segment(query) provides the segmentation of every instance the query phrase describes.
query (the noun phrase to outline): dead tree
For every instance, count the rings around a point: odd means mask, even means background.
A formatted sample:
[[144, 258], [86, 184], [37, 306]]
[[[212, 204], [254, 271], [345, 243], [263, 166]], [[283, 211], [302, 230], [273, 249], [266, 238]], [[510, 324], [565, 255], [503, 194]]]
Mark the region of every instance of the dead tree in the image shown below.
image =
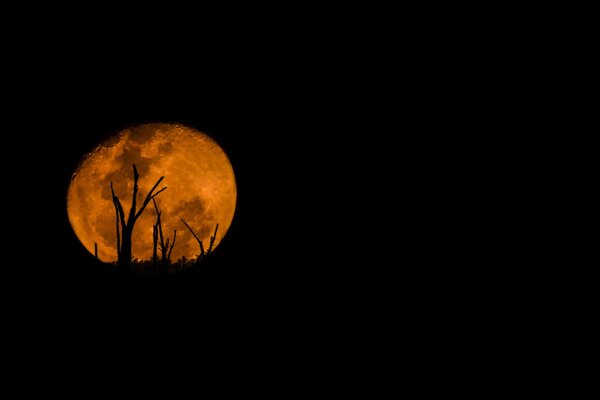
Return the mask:
[[154, 192], [160, 183], [164, 178], [164, 176], [160, 177], [148, 193], [139, 210], [137, 210], [137, 199], [139, 175], [135, 164], [133, 164], [134, 182], [131, 207], [126, 221], [125, 214], [121, 202], [114, 192], [112, 181], [111, 182], [111, 189], [113, 202], [116, 210], [117, 243], [118, 267], [122, 272], [131, 272], [132, 246], [132, 236], [134, 227], [136, 222], [143, 212], [150, 201], [167, 188], [165, 187], [159, 190], [155, 194]]
[[153, 227], [153, 257], [152, 255], [153, 268], [155, 275], [159, 274], [158, 262], [157, 249], [158, 235], [158, 231], [157, 224], [154, 224]]
[[[161, 216], [161, 211], [159, 211], [157, 204], [154, 198], [152, 200], [154, 204], [156, 210], [157, 216], [157, 221], [153, 228], [153, 235], [154, 251], [153, 256], [155, 271], [159, 270], [158, 269], [157, 256], [157, 243], [159, 244], [161, 253], [161, 269], [164, 274], [168, 273], [168, 268], [171, 262], [171, 253], [174, 246], [176, 242], [176, 237], [177, 229], [174, 230], [173, 241], [174, 242], [170, 243], [170, 238], [164, 239], [162, 227]], [[160, 243], [158, 243], [158, 238], [160, 238]]]
[[214, 235], [210, 237], [209, 248], [205, 251], [202, 241], [196, 234], [190, 226], [182, 219], [181, 220], [192, 234], [197, 241], [198, 241], [200, 249], [200, 254], [197, 259], [197, 261], [200, 261], [210, 254], [212, 251], [213, 247], [216, 237], [218, 229], [218, 224], [216, 224], [216, 229], [215, 227]]

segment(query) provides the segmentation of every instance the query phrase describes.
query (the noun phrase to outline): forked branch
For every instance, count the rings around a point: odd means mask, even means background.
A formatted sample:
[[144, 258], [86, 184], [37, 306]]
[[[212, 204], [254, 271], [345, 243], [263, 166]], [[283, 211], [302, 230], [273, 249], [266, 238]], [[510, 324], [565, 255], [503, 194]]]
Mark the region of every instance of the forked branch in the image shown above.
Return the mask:
[[155, 193], [153, 195], [153, 193], [156, 188], [164, 178], [164, 176], [161, 176], [152, 188], [148, 193], [140, 209], [135, 216], [136, 220], [140, 216], [150, 201], [152, 200], [159, 194], [163, 191], [167, 189], [167, 187], [164, 187]]
[[211, 236], [210, 241], [209, 247], [207, 253], [208, 254], [212, 252], [214, 242], [215, 242], [216, 237], [218, 229], [219, 224], [216, 224], [216, 227], [213, 236]]
[[214, 235], [210, 237], [209, 247], [207, 251], [205, 251], [202, 241], [196, 234], [193, 230], [185, 220], [181, 219], [181, 220], [188, 229], [192, 234], [197, 241], [199, 245], [200, 249], [200, 254], [198, 258], [200, 260], [204, 258], [209, 255], [212, 251], [213, 247], [216, 237], [218, 228], [218, 223], [216, 226], [215, 230]]
[[152, 199], [156, 212], [157, 216], [157, 220], [153, 230], [154, 251], [156, 252], [156, 243], [160, 237], [159, 245], [162, 256], [161, 260], [162, 260], [163, 267], [166, 272], [171, 261], [171, 253], [175, 244], [176, 240], [176, 230], [174, 230], [173, 242], [170, 242], [170, 237], [164, 240], [161, 217], [162, 212], [159, 209], [156, 201], [153, 195]]

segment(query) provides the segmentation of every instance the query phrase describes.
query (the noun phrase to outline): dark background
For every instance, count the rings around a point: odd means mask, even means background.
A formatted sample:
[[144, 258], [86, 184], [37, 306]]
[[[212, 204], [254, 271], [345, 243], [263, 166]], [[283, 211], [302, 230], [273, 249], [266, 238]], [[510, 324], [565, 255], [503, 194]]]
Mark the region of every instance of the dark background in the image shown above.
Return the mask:
[[[206, 307], [216, 310], [270, 310], [281, 316], [294, 309], [322, 315], [352, 313], [368, 308], [372, 313], [390, 306], [399, 295], [412, 304], [429, 304], [458, 286], [450, 281], [466, 286], [468, 270], [448, 268], [449, 264], [467, 265], [477, 258], [469, 241], [461, 239], [469, 223], [461, 209], [479, 204], [484, 192], [463, 200], [462, 189], [474, 167], [460, 155], [471, 151], [466, 133], [470, 128], [454, 105], [460, 98], [454, 88], [442, 86], [430, 61], [417, 59], [397, 74], [385, 48], [363, 46], [359, 61], [356, 41], [337, 46], [321, 43], [302, 52], [291, 43], [271, 48], [224, 47], [220, 53], [198, 53], [188, 60], [139, 49], [119, 55], [73, 55], [43, 69], [31, 63], [13, 76], [6, 95], [6, 130], [16, 143], [6, 148], [7, 212], [11, 236], [7, 245], [19, 288], [26, 299], [35, 299], [40, 305], [57, 303], [74, 307], [112, 307], [118, 311], [132, 307], [146, 310]], [[66, 189], [81, 157], [108, 135], [133, 124], [163, 121], [187, 124], [212, 136], [223, 148], [232, 162], [238, 186], [238, 202], [233, 224], [210, 263], [198, 269], [159, 280], [117, 277], [98, 267], [73, 234], [66, 215]]]
[[[62, 74], [26, 82], [32, 91], [13, 104], [12, 120], [20, 153], [14, 168], [15, 201], [20, 212], [11, 215], [20, 250], [12, 253], [19, 290], [40, 307], [72, 307], [120, 312], [132, 309], [182, 311], [196, 308], [218, 313], [227, 310], [245, 313], [251, 309], [284, 312], [297, 308], [319, 307], [344, 292], [356, 269], [353, 262], [369, 246], [367, 237], [370, 233], [362, 231], [367, 212], [353, 210], [349, 203], [363, 196], [368, 185], [358, 176], [351, 174], [349, 160], [360, 153], [345, 153], [357, 139], [339, 112], [339, 95], [327, 97], [327, 90], [313, 77], [301, 76], [283, 81], [276, 77], [263, 75], [241, 76], [217, 69], [193, 73], [114, 74], [75, 78]], [[236, 213], [228, 233], [210, 261], [197, 268], [162, 279], [133, 277], [123, 278], [100, 266], [80, 244], [69, 225], [66, 209], [66, 192], [72, 174], [83, 156], [107, 136], [134, 124], [163, 121], [182, 123], [206, 132], [218, 142], [230, 158], [236, 175], [238, 194]], [[358, 185], [353, 198], [344, 199], [338, 194], [352, 178]]]
[[[513, 189], [516, 180], [526, 187], [536, 179], [520, 178], [519, 160], [537, 152], [523, 140], [531, 129], [513, 120], [515, 114], [529, 114], [533, 97], [521, 95], [538, 68], [523, 76], [523, 57], [511, 54], [515, 46], [498, 45], [481, 31], [437, 8], [418, 15], [377, 10], [369, 15], [362, 7], [353, 14], [345, 10], [292, 10], [274, 15], [271, 10], [228, 10], [218, 16], [189, 11], [189, 21], [166, 17], [162, 8], [157, 19], [145, 19], [138, 8], [120, 24], [101, 18], [95, 27], [83, 15], [63, 24], [39, 10], [26, 12], [28, 22], [35, 13], [50, 26], [30, 31], [28, 24], [4, 28], [2, 87], [2, 216], [3, 317], [14, 315], [4, 332], [13, 333], [37, 356], [50, 353], [45, 371], [54, 370], [69, 349], [81, 357], [70, 365], [105, 359], [112, 369], [103, 369], [101, 377], [130, 377], [134, 369], [120, 364], [127, 358], [150, 365], [166, 353], [168, 361], [144, 378], [172, 371], [185, 380], [178, 355], [193, 365], [202, 365], [211, 348], [228, 367], [241, 365], [242, 375], [251, 376], [264, 360], [275, 368], [260, 377], [296, 375], [301, 381], [287, 387], [304, 387], [314, 369], [324, 381], [341, 371], [344, 381], [361, 382], [366, 369], [386, 377], [376, 366], [399, 360], [417, 373], [458, 359], [477, 366], [499, 359], [487, 349], [503, 350], [522, 337], [522, 326], [505, 328], [500, 320], [515, 318], [506, 303], [522, 308], [518, 291], [539, 287], [522, 276], [531, 262], [511, 253], [530, 246], [533, 229], [521, 229], [520, 213], [538, 208], [536, 204], [522, 210], [527, 190]], [[188, 124], [213, 136], [230, 156], [238, 182], [238, 205], [232, 227], [210, 263], [200, 269], [161, 280], [122, 279], [99, 269], [74, 236], [66, 218], [65, 199], [69, 178], [81, 157], [106, 135], [132, 123], [170, 121]], [[543, 307], [546, 297], [538, 297], [535, 306], [521, 313], [527, 321]], [[504, 38], [505, 29], [490, 25], [485, 15], [476, 20]], [[25, 371], [31, 371], [30, 358], [19, 355]], [[477, 357], [472, 363], [463, 349], [473, 349]], [[150, 22], [145, 29], [131, 26], [140, 21]], [[288, 374], [290, 363], [303, 371]], [[442, 374], [458, 368], [441, 365]], [[128, 36], [121, 31], [122, 26], [133, 28]], [[206, 333], [219, 340], [198, 339]]]
[[[129, 309], [150, 313], [160, 309], [186, 313], [196, 309], [249, 316], [258, 311], [277, 319], [299, 313], [327, 318], [368, 311], [374, 315], [394, 303], [394, 297], [418, 294], [419, 302], [429, 300], [435, 272], [422, 266], [449, 255], [444, 248], [431, 245], [431, 235], [447, 236], [434, 228], [434, 218], [448, 210], [448, 194], [438, 183], [449, 169], [435, 165], [436, 155], [449, 143], [434, 131], [441, 124], [453, 123], [434, 111], [431, 102], [451, 102], [431, 94], [433, 89], [428, 85], [436, 75], [419, 56], [400, 68], [391, 61], [398, 55], [385, 41], [364, 40], [361, 29], [350, 29], [347, 36], [339, 37], [337, 30], [308, 38], [305, 29], [290, 27], [288, 35], [279, 39], [273, 30], [255, 30], [253, 35], [238, 34], [224, 39], [194, 43], [163, 42], [146, 37], [138, 42], [119, 41], [118, 52], [92, 44], [65, 46], [61, 40], [40, 41], [35, 47], [18, 49], [27, 55], [5, 73], [6, 132], [16, 142], [5, 150], [12, 155], [5, 157], [7, 213], [11, 235], [9, 256], [17, 279], [7, 281], [36, 308], [81, 308], [120, 313]], [[238, 186], [238, 202], [233, 224], [211, 261], [199, 269], [160, 280], [124, 279], [99, 268], [74, 236], [66, 215], [66, 192], [70, 178], [82, 156], [105, 137], [129, 125], [156, 121], [184, 123], [208, 133], [223, 147], [232, 162]], [[422, 178], [435, 168], [436, 178]], [[401, 55], [411, 51], [402, 46]]]

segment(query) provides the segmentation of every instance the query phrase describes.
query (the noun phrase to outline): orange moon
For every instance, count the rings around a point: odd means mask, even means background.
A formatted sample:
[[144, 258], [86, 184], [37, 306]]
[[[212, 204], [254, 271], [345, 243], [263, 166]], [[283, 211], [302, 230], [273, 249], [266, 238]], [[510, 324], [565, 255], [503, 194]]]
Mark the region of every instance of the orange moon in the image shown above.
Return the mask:
[[[198, 243], [180, 220], [185, 220], [207, 247], [216, 225], [220, 224], [213, 248], [217, 247], [233, 221], [236, 204], [237, 190], [233, 168], [226, 154], [216, 142], [207, 135], [195, 129], [178, 124], [153, 123], [136, 126], [123, 130], [99, 145], [84, 157], [72, 177], [67, 196], [67, 208], [69, 221], [76, 235], [86, 249], [93, 255], [97, 243], [99, 259], [106, 262], [117, 261], [115, 213], [110, 187], [112, 183], [127, 215], [131, 206], [133, 187], [133, 163], [140, 174], [136, 204], [139, 209], [147, 193], [161, 176], [165, 177], [159, 188], [168, 187], [155, 198], [160, 211], [164, 235], [172, 240], [174, 228], [177, 232], [176, 243], [172, 251], [172, 260], [176, 261], [184, 256], [189, 259], [197, 257], [200, 252]], [[151, 201], [135, 225], [132, 240], [132, 254], [135, 259], [150, 260], [153, 252], [153, 225], [156, 221], [156, 211]]]

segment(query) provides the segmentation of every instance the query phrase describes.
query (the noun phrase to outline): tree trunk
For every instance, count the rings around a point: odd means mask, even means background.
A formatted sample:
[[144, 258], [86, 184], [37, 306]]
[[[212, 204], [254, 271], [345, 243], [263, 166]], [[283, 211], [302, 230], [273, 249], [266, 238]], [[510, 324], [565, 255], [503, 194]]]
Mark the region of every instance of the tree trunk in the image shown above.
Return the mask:
[[126, 273], [130, 273], [132, 268], [131, 257], [132, 259], [132, 229], [126, 229], [122, 231], [121, 244], [121, 249], [120, 256], [118, 260], [118, 264], [120, 271]]
[[164, 254], [163, 252], [161, 262], [163, 276], [168, 274], [168, 267], [169, 263], [165, 252]]

